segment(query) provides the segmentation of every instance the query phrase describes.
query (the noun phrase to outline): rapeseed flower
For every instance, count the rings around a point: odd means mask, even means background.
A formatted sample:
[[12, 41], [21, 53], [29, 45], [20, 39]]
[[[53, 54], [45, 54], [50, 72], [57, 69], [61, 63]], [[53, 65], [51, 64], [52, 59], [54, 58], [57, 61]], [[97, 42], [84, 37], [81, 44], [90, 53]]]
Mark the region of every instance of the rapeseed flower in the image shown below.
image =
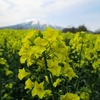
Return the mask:
[[61, 96], [60, 100], [80, 100], [80, 97], [76, 94], [70, 93], [66, 93], [66, 94]]
[[38, 95], [41, 100], [44, 96], [46, 92], [44, 89], [44, 85], [43, 87], [44, 83], [44, 82], [39, 83], [39, 85], [36, 81], [34, 84], [34, 87], [32, 91], [32, 96]]
[[29, 77], [25, 83], [26, 87], [25, 85], [25, 89], [32, 89], [34, 85], [34, 84], [31, 80]]
[[31, 73], [27, 72], [26, 72], [24, 68], [23, 69], [19, 69], [18, 78], [21, 80], [25, 77]]

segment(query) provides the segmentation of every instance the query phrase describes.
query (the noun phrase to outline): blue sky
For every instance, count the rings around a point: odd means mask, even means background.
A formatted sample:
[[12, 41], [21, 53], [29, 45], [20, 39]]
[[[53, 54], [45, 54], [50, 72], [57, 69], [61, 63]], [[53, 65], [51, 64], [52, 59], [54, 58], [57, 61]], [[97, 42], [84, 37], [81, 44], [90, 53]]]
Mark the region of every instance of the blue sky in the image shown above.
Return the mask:
[[62, 26], [65, 27], [69, 27], [73, 26], [78, 27], [76, 26], [82, 25], [84, 24], [87, 28], [94, 31], [95, 30], [99, 28], [100, 28], [100, 0], [0, 0], [0, 26], [4, 26], [11, 25], [23, 22], [27, 21], [25, 20], [37, 19], [44, 22], [49, 24]]

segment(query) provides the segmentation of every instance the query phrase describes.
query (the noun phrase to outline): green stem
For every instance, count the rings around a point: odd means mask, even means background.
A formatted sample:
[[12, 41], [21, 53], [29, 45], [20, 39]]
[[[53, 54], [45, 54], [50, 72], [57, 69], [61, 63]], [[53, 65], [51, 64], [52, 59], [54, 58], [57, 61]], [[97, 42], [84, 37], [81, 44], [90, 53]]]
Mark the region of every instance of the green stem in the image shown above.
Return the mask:
[[57, 100], [54, 90], [53, 84], [51, 80], [50, 75], [48, 72], [47, 67], [48, 69], [46, 57], [45, 51], [43, 54], [44, 56], [44, 61], [46, 70], [45, 70], [49, 81], [50, 83], [51, 88], [53, 96], [53, 100]]

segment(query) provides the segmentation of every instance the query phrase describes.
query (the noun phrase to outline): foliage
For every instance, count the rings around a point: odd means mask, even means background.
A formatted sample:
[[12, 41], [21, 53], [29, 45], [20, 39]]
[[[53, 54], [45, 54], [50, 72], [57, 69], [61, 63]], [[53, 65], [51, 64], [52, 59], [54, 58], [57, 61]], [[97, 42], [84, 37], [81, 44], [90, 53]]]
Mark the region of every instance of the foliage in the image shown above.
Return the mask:
[[88, 32], [88, 28], [87, 30], [86, 26], [82, 25], [78, 26], [77, 28], [73, 27], [69, 28], [65, 28], [61, 31], [65, 33], [68, 32], [74, 33], [84, 31], [84, 32]]

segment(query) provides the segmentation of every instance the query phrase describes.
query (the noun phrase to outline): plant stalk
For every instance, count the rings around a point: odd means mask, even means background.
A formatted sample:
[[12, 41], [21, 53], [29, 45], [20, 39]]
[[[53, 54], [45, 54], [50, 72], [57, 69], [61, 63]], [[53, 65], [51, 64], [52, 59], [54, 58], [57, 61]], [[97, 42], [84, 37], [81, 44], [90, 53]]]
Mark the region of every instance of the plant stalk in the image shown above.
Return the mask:
[[49, 81], [52, 92], [53, 96], [53, 100], [57, 100], [54, 90], [53, 84], [51, 80], [50, 75], [48, 72], [47, 67], [48, 69], [46, 57], [45, 51], [43, 54], [44, 58], [45, 68], [46, 73]]

